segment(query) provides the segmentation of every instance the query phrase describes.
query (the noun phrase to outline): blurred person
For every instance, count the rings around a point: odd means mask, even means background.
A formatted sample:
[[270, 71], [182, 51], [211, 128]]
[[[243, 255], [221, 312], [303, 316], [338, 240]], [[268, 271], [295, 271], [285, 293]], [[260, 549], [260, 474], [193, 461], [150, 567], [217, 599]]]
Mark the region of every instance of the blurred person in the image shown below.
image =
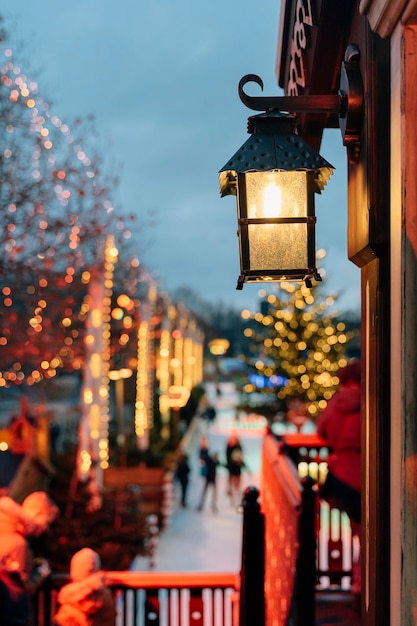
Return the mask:
[[8, 496], [0, 497], [0, 561], [18, 576], [26, 592], [26, 600], [29, 606], [29, 615], [27, 624], [32, 625], [34, 620], [33, 615], [32, 598], [51, 572], [48, 561], [44, 559], [35, 558], [29, 542], [31, 537], [38, 537], [47, 530], [58, 514], [58, 508], [43, 491], [36, 491], [27, 496], [21, 505]]
[[175, 472], [175, 478], [178, 482], [180, 486], [181, 492], [181, 506], [185, 508], [187, 505], [187, 494], [189, 482], [189, 475], [191, 470], [190, 468], [188, 456], [184, 451], [185, 450], [180, 449]]
[[83, 548], [74, 554], [70, 563], [70, 572], [71, 582], [62, 587], [58, 594], [57, 599], [59, 606], [58, 610], [53, 619], [54, 626], [114, 626], [116, 618], [115, 600], [107, 584], [107, 576], [101, 569], [101, 562], [98, 553], [89, 548]]
[[203, 412], [201, 417], [209, 423], [207, 424], [212, 424], [214, 421], [216, 417], [216, 411], [214, 407], [210, 405], [208, 405]]
[[228, 483], [227, 494], [230, 496], [232, 507], [240, 503], [241, 495], [241, 480], [242, 468], [246, 466], [243, 455], [243, 448], [236, 431], [232, 430], [226, 445], [226, 465], [228, 472]]
[[[328, 472], [326, 479], [320, 491], [320, 497], [329, 502], [329, 504], [347, 513], [351, 524], [352, 534], [360, 543], [361, 513], [361, 367], [359, 362], [354, 362], [339, 370], [338, 376], [340, 383], [337, 391], [329, 401], [320, 416], [317, 425], [317, 433], [325, 439], [329, 447]], [[360, 557], [352, 563], [352, 590], [357, 606], [359, 601], [361, 588], [361, 566]]]
[[213, 512], [217, 512], [217, 489], [216, 484], [217, 468], [220, 464], [217, 451], [207, 455], [206, 464], [206, 474], [202, 494], [201, 492], [200, 502], [197, 508], [198, 512], [203, 510], [208, 490], [211, 489], [211, 508]]
[[199, 454], [200, 468], [200, 473], [203, 478], [205, 478], [207, 473], [207, 460], [209, 453], [207, 436], [203, 435], [200, 440]]

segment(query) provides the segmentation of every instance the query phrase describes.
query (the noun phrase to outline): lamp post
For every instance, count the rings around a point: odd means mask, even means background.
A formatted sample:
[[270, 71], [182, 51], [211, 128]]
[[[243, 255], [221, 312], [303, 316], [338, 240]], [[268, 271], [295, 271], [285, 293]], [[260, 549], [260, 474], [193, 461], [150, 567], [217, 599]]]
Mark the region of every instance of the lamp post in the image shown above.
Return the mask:
[[264, 112], [248, 118], [248, 132], [252, 135], [228, 161], [219, 173], [220, 190], [221, 196], [237, 195], [238, 232], [241, 270], [236, 289], [242, 289], [244, 282], [261, 282], [295, 280], [304, 280], [308, 286], [312, 286], [312, 279], [322, 280], [315, 266], [315, 218], [314, 194], [322, 191], [332, 173], [333, 167], [295, 133], [296, 111], [337, 114], [344, 143], [347, 147], [351, 160], [357, 159], [360, 147], [360, 125], [363, 99], [358, 47], [348, 46], [342, 66], [339, 94], [319, 96], [250, 97], [244, 91], [244, 86], [249, 82], [256, 82], [263, 90], [263, 81], [256, 75], [243, 76], [239, 84], [239, 97], [248, 108]]

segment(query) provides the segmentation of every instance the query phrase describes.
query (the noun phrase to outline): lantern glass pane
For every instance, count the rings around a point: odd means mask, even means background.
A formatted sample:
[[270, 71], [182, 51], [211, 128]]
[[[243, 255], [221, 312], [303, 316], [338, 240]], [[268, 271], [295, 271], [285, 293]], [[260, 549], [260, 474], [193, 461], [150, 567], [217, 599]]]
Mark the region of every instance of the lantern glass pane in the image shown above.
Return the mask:
[[[309, 200], [307, 171], [293, 171], [287, 172], [275, 171], [273, 172], [247, 172], [245, 177], [247, 208], [247, 218], [252, 219], [261, 218], [265, 219], [284, 218], [305, 218], [309, 213]], [[308, 247], [307, 243], [308, 229], [306, 223], [248, 224], [248, 255], [251, 271], [264, 270], [276, 270], [280, 268], [289, 270], [308, 267]]]
[[308, 210], [308, 184], [306, 171], [292, 171], [286, 172], [274, 171], [272, 172], [247, 172], [245, 177], [246, 181], [247, 217], [253, 218], [306, 217]]
[[277, 268], [296, 269], [309, 266], [308, 259], [307, 232], [307, 224], [257, 224], [248, 226], [249, 251], [250, 265], [250, 270], [276, 270]]

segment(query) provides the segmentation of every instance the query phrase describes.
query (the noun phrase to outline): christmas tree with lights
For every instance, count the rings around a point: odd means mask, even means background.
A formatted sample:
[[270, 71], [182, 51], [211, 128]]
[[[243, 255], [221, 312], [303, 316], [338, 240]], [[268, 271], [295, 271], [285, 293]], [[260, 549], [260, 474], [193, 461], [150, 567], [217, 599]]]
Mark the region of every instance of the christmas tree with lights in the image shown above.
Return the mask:
[[307, 288], [304, 284], [287, 283], [282, 282], [273, 293], [264, 295], [259, 313], [242, 312], [242, 317], [247, 323], [244, 333], [249, 342], [251, 356], [246, 359], [248, 364], [254, 373], [250, 378], [251, 382], [245, 386], [244, 392], [262, 391], [278, 399], [285, 411], [297, 400], [304, 405], [308, 418], [315, 420], [337, 388], [339, 381], [337, 374], [339, 369], [347, 364], [349, 358], [348, 345], [358, 334], [358, 328], [350, 328], [333, 309], [335, 298], [331, 296], [322, 297], [318, 287]]

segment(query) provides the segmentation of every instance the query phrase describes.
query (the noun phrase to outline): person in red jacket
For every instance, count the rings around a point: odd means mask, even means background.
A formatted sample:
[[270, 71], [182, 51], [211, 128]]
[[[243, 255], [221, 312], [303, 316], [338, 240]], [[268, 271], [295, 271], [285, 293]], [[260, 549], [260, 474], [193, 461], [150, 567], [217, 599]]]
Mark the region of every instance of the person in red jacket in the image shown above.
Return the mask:
[[[361, 370], [360, 363], [356, 361], [339, 370], [338, 375], [340, 383], [337, 391], [329, 401], [319, 418], [317, 425], [317, 433], [327, 441], [330, 452], [328, 460], [328, 474], [320, 492], [321, 497], [326, 500], [332, 505], [347, 513], [350, 520], [352, 531], [352, 536], [360, 537], [361, 510]], [[356, 560], [352, 565], [352, 592], [356, 595], [360, 593], [360, 561]]]

